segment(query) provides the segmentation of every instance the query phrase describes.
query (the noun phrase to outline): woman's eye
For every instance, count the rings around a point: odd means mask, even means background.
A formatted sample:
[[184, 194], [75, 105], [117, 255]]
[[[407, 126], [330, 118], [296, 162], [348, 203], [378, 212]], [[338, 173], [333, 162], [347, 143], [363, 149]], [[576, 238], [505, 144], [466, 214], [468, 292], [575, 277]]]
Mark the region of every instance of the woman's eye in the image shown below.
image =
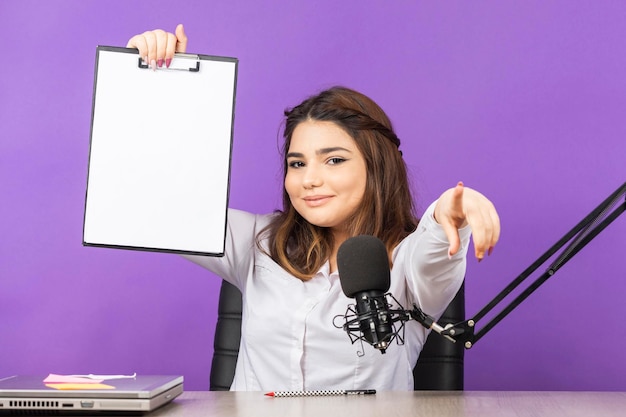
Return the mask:
[[305, 165], [304, 164], [304, 163], [300, 161], [290, 161], [292, 162], [288, 162], [288, 167], [293, 168], [299, 168]]
[[343, 158], [337, 157], [333, 157], [335, 158], [330, 158], [328, 161], [328, 163], [332, 165], [339, 164], [345, 161], [345, 159]]

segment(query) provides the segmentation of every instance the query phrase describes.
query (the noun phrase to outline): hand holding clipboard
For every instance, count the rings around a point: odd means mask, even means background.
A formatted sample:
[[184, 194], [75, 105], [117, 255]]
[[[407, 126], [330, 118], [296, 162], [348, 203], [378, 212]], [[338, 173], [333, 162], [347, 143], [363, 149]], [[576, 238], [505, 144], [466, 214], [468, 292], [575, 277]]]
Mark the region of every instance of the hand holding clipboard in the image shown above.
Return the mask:
[[[188, 41], [180, 24], [175, 35], [159, 31], [146, 32], [131, 39], [128, 44], [139, 49], [99, 46], [97, 50], [88, 174], [83, 237], [83, 245], [221, 256], [224, 252], [237, 68], [237, 58], [182, 54]], [[143, 61], [154, 61], [151, 70]]]
[[169, 68], [175, 53], [185, 53], [188, 39], [185, 34], [183, 25], [179, 24], [176, 28], [175, 33], [169, 33], [159, 29], [142, 33], [134, 36], [127, 42], [127, 48], [134, 48], [138, 49], [139, 55], [145, 63], [150, 65], [153, 69], [165, 67]]

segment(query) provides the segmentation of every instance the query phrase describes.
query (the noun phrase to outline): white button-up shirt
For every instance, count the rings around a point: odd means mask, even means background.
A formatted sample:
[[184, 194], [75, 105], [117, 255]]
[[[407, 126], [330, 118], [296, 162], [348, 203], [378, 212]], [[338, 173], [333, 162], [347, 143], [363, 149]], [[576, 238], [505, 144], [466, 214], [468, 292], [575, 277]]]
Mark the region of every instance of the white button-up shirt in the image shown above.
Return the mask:
[[[384, 355], [365, 343], [351, 343], [348, 335], [334, 324], [343, 325], [343, 317], [349, 304], [354, 304], [354, 300], [343, 295], [337, 271], [330, 274], [328, 261], [310, 281], [302, 281], [292, 276], [259, 249], [256, 244], [256, 236], [269, 222], [271, 215], [256, 215], [232, 209], [229, 212], [225, 256], [220, 258], [185, 255], [191, 260], [212, 271], [240, 289], [243, 296], [242, 335], [237, 365], [232, 390], [264, 391], [285, 390], [348, 389], [413, 390], [413, 370], [428, 332], [415, 321], [405, 323], [405, 337], [403, 346], [392, 342]], [[393, 250], [390, 292], [405, 308], [411, 308], [414, 302], [428, 314], [439, 318], [460, 287], [465, 273], [465, 262], [470, 232], [469, 227], [459, 230], [463, 247], [452, 259], [448, 259], [448, 242], [442, 227], [433, 219], [433, 203], [422, 218], [415, 232], [407, 237]]]

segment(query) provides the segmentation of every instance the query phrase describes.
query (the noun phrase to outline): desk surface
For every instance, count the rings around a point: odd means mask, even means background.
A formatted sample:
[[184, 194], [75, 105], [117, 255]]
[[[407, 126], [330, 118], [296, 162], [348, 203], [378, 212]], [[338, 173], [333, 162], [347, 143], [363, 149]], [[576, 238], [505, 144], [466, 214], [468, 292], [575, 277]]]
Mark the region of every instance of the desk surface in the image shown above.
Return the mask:
[[433, 416], [442, 417], [462, 416], [466, 417], [477, 416], [483, 417], [564, 416], [624, 416], [626, 412], [626, 392], [523, 392], [477, 391], [447, 392], [443, 391], [383, 392], [367, 396], [346, 396], [279, 398], [266, 397], [261, 392], [210, 392], [185, 392], [173, 402], [149, 414], [150, 417], [160, 416], [175, 417], [181, 416], [266, 417], [334, 416], [383, 417]]

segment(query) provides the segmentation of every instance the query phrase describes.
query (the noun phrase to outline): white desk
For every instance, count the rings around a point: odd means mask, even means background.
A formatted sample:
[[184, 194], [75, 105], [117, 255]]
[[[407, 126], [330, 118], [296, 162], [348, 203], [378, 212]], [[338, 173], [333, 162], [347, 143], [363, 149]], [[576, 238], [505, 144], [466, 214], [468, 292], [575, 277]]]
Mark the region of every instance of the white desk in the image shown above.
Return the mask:
[[494, 391], [434, 392], [380, 392], [374, 395], [356, 396], [278, 398], [265, 397], [261, 392], [206, 392], [185, 392], [173, 402], [149, 414], [150, 417], [159, 416], [175, 417], [183, 416], [266, 417], [290, 417], [311, 416], [330, 417], [338, 416], [369, 417], [375, 416], [386, 417], [433, 416], [438, 417], [458, 416], [471, 417], [543, 416], [558, 417], [562, 416], [599, 417], [626, 416], [626, 392], [500, 392]]

